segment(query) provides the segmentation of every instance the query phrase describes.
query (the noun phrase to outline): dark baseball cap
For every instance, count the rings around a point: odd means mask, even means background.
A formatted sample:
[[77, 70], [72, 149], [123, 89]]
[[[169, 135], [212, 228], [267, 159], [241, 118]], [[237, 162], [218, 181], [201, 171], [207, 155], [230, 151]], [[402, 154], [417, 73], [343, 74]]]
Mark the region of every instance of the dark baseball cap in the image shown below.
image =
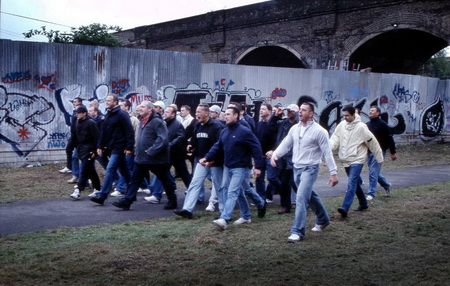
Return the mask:
[[87, 113], [88, 111], [86, 107], [87, 106], [80, 106], [76, 109], [76, 113]]

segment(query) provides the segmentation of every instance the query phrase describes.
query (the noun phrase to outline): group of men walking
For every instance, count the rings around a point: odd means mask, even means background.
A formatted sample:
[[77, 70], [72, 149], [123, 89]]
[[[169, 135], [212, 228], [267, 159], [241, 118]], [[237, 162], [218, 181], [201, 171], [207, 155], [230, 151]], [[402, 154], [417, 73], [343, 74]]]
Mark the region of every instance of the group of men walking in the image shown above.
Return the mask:
[[[232, 103], [224, 109], [224, 122], [211, 114], [220, 112], [220, 107], [200, 104], [196, 107], [195, 118], [189, 118], [190, 107], [182, 106], [181, 120], [177, 120], [177, 107], [172, 105], [166, 108], [163, 117], [164, 103], [144, 101], [136, 109], [140, 118], [134, 128], [129, 114], [120, 108], [118, 95], [111, 94], [106, 97], [107, 111], [101, 124], [89, 116], [87, 108], [83, 105], [75, 106], [76, 120], [71, 129], [71, 144], [76, 147], [78, 157], [81, 162], [77, 189], [71, 197], [78, 200], [90, 178], [94, 191], [89, 200], [103, 205], [119, 175], [128, 187], [122, 197], [112, 204], [127, 211], [136, 199], [137, 192], [143, 184], [149, 180], [149, 172], [153, 173], [160, 182], [167, 196], [167, 203], [163, 209], [174, 209], [175, 214], [189, 219], [193, 217], [194, 208], [204, 187], [204, 181], [209, 178], [212, 182], [211, 202], [213, 211], [217, 201], [220, 214], [212, 223], [225, 230], [232, 218], [236, 203], [240, 210], [240, 217], [234, 221], [235, 225], [251, 223], [251, 209], [247, 197], [252, 200], [258, 211], [258, 217], [263, 218], [266, 212], [266, 203], [271, 203], [274, 193], [279, 193], [281, 206], [278, 214], [288, 213], [295, 207], [295, 215], [288, 242], [297, 242], [305, 236], [307, 209], [311, 208], [316, 215], [314, 231], [321, 231], [331, 223], [327, 211], [313, 186], [318, 176], [320, 165], [323, 157], [330, 173], [329, 185], [334, 186], [338, 183], [337, 170], [332, 151], [339, 149], [339, 157], [348, 176], [348, 186], [342, 206], [337, 210], [344, 219], [347, 215], [356, 194], [359, 204], [356, 211], [362, 211], [368, 208], [368, 201], [375, 198], [377, 181], [389, 194], [391, 185], [380, 173], [386, 150], [390, 149], [392, 161], [396, 159], [395, 145], [387, 124], [380, 119], [380, 110], [376, 105], [370, 108], [368, 124], [364, 124], [354, 106], [343, 107], [344, 120], [335, 129], [330, 139], [327, 131], [314, 121], [315, 108], [313, 104], [306, 102], [300, 105], [292, 104], [285, 108], [264, 103], [260, 110], [260, 119], [257, 123], [245, 112], [246, 104]], [[178, 209], [175, 180], [170, 171], [171, 166], [175, 167], [177, 175], [181, 177], [187, 189], [183, 207]], [[368, 196], [364, 194], [360, 175], [363, 165], [368, 159], [370, 178]], [[106, 171], [102, 187], [94, 165], [96, 159], [101, 158], [100, 162]], [[192, 177], [186, 166], [186, 153], [192, 154], [193, 166]], [[254, 174], [256, 191], [249, 179]], [[133, 164], [127, 163], [132, 155], [134, 159]]]

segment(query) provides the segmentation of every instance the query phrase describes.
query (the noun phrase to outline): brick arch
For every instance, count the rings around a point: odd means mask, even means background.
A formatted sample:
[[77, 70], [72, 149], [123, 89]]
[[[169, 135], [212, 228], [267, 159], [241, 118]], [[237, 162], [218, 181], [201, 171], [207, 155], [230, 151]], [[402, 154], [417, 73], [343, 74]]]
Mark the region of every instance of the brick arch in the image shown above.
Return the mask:
[[[289, 67], [308, 68], [308, 66], [301, 58], [300, 54], [295, 50], [285, 45], [276, 44], [274, 45], [269, 45], [253, 47], [249, 48], [236, 58], [235, 64], [266, 66]], [[262, 56], [268, 56], [263, 58]]]

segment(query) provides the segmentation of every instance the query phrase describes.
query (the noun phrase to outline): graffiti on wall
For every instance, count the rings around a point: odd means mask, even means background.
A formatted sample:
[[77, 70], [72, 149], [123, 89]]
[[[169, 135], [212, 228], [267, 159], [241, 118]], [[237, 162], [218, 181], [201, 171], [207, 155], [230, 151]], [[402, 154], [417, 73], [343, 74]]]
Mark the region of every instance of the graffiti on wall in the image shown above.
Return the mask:
[[6, 74], [2, 76], [2, 83], [7, 84], [18, 83], [16, 82], [26, 81], [30, 80], [32, 77], [30, 72], [29, 70], [27, 71], [11, 72]]
[[54, 105], [43, 97], [35, 95], [30, 96], [22, 93], [9, 93], [4, 86], [0, 86], [0, 124], [2, 127], [0, 133], [0, 139], [10, 145], [12, 150], [20, 157], [26, 157], [47, 135], [46, 125], [53, 121], [55, 117], [55, 110]]
[[37, 82], [38, 88], [42, 89], [55, 90], [56, 88], [56, 78], [54, 74], [46, 75], [42, 75], [36, 74], [34, 77], [35, 82]]

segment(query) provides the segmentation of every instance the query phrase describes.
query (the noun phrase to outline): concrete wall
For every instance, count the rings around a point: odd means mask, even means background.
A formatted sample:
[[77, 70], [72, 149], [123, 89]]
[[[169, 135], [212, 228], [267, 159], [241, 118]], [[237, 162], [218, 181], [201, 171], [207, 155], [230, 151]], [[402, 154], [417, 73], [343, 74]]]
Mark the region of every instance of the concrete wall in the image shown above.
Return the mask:
[[214, 64], [202, 64], [201, 54], [130, 49], [22, 42], [0, 40], [0, 69], [2, 81], [0, 85], [0, 165], [21, 165], [39, 161], [65, 161], [64, 149], [69, 135], [70, 115], [72, 111], [71, 99], [78, 96], [85, 98], [85, 104], [94, 99], [98, 99], [102, 110], [106, 95], [111, 92], [130, 99], [134, 107], [142, 100], [162, 100], [166, 103], [187, 104], [194, 108], [200, 102], [215, 103], [225, 107], [229, 101], [245, 101], [251, 106], [256, 120], [261, 102], [278, 103], [286, 105], [304, 100], [313, 101], [317, 104], [317, 120], [325, 127], [331, 131], [341, 119], [341, 107], [350, 103], [361, 108], [364, 122], [370, 105], [377, 104], [381, 106], [384, 118], [392, 128], [399, 142], [434, 142], [443, 138], [450, 130], [450, 100], [449, 81], [410, 75], [366, 73], [337, 71], [277, 68]]

